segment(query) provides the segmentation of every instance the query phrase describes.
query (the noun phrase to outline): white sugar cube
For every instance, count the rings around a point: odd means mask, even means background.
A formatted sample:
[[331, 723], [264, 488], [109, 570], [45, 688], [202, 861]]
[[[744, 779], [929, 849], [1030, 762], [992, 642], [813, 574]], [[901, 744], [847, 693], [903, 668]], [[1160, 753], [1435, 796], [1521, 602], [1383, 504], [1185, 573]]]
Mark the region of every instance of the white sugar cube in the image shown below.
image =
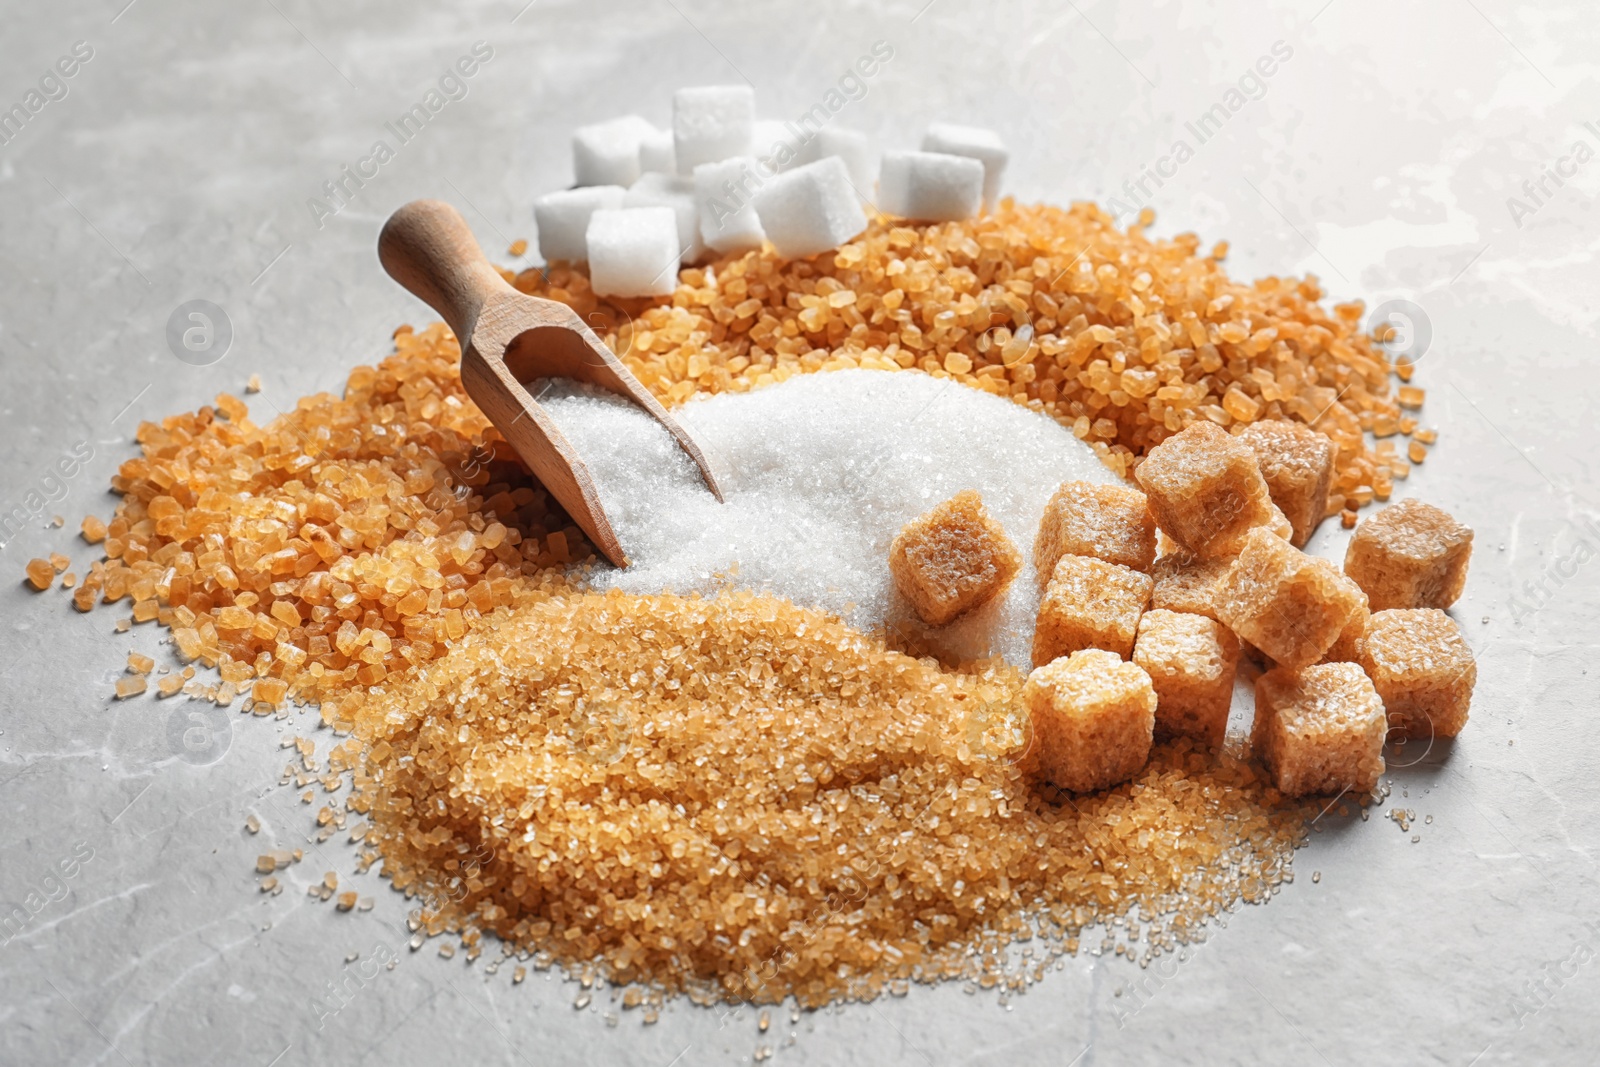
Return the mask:
[[985, 171], [982, 162], [968, 157], [933, 152], [888, 152], [883, 156], [879, 181], [879, 207], [887, 214], [910, 219], [939, 222], [966, 219], [977, 215], [981, 206]]
[[554, 192], [538, 198], [534, 203], [534, 214], [540, 252], [547, 263], [558, 260], [581, 261], [588, 258], [586, 236], [592, 214], [598, 209], [614, 209], [622, 206], [625, 189], [614, 185], [595, 185]]
[[755, 157], [742, 156], [696, 166], [693, 178], [701, 235], [705, 245], [722, 254], [760, 248], [764, 239], [764, 233], [754, 203], [755, 194], [765, 184], [770, 174]]
[[675, 158], [678, 172], [687, 176], [699, 164], [751, 153], [754, 130], [754, 92], [750, 87], [721, 85], [683, 88], [675, 92], [673, 126]]
[[869, 138], [864, 132], [830, 125], [822, 129], [817, 135], [818, 157], [838, 156], [844, 161], [851, 176], [852, 183], [862, 196], [870, 195], [875, 176]]
[[678, 253], [677, 219], [672, 209], [665, 206], [596, 210], [590, 220], [587, 233], [592, 288], [598, 295], [625, 297], [672, 295], [677, 283]]
[[835, 248], [867, 229], [867, 219], [850, 182], [850, 175], [843, 160], [835, 156], [822, 159], [775, 176], [767, 181], [755, 199], [761, 226], [781, 257], [800, 258]]
[[644, 174], [626, 191], [622, 206], [627, 208], [656, 206], [671, 207], [675, 213], [678, 235], [678, 245], [683, 263], [694, 263], [705, 253], [701, 238], [693, 178], [654, 172]]
[[753, 150], [755, 157], [768, 164], [769, 172], [776, 173], [812, 162], [821, 157], [818, 139], [794, 128], [791, 124], [778, 120], [757, 120], [754, 127]]
[[1009, 154], [998, 134], [991, 129], [943, 123], [936, 123], [929, 126], [922, 143], [923, 151], [965, 156], [980, 160], [984, 166], [983, 198], [986, 210], [992, 210], [998, 201], [1001, 183]]
[[636, 115], [629, 115], [578, 128], [573, 137], [575, 182], [579, 186], [613, 185], [627, 187], [639, 178], [640, 143], [645, 136], [656, 132], [654, 125]]
[[651, 172], [676, 173], [676, 165], [674, 153], [674, 137], [671, 130], [653, 129], [641, 138], [639, 154], [641, 174]]

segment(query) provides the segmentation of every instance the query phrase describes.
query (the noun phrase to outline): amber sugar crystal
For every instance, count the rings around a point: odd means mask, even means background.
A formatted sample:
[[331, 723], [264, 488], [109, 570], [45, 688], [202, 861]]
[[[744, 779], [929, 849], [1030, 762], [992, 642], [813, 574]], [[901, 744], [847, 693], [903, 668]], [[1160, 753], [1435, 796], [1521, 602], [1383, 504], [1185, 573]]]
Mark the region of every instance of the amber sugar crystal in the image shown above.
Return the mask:
[[1032, 671], [1023, 689], [1022, 698], [1029, 720], [1029, 745], [1023, 765], [1038, 778], [1061, 789], [1080, 793], [1102, 789], [1129, 779], [1146, 764], [1152, 741], [1158, 697], [1144, 669], [1108, 651], [1089, 649], [1075, 652]]
[[1221, 621], [1237, 635], [1285, 667], [1303, 667], [1319, 661], [1362, 607], [1361, 590], [1326, 560], [1303, 553], [1265, 529], [1255, 529], [1245, 538], [1244, 547], [1230, 568], [1220, 602]]
[[1276, 512], [1252, 449], [1210, 422], [1198, 422], [1152, 449], [1137, 469], [1136, 478], [1147, 495], [1157, 523], [1185, 552], [1208, 559], [1236, 554], [1249, 530], [1259, 526], [1275, 527], [1283, 520]]
[[1130, 487], [1073, 481], [1062, 484], [1046, 506], [1033, 548], [1033, 558], [1041, 585], [1046, 584], [1062, 555], [1089, 556], [1140, 571], [1149, 571], [1156, 553], [1156, 528], [1144, 494]]
[[976, 490], [964, 490], [906, 525], [893, 540], [888, 561], [895, 585], [926, 624], [940, 626], [991, 600], [1005, 589], [1022, 565], [1021, 556], [998, 522], [988, 515]]
[[28, 582], [37, 590], [41, 591], [49, 589], [53, 585], [57, 572], [48, 559], [37, 558], [30, 560], [26, 563], [25, 571]]
[[1331, 439], [1301, 423], [1279, 419], [1270, 419], [1248, 424], [1238, 436], [1254, 453], [1274, 504], [1280, 509], [1292, 526], [1291, 544], [1303, 548], [1325, 515], [1334, 475], [1337, 450]]
[[1148, 674], [1157, 697], [1155, 720], [1157, 737], [1184, 736], [1214, 748], [1221, 747], [1226, 731], [1239, 652], [1238, 639], [1224, 626], [1205, 616], [1155, 609], [1146, 612], [1140, 619], [1132, 661]]
[[1373, 789], [1384, 770], [1382, 749], [1386, 733], [1385, 707], [1368, 676], [1353, 663], [1331, 663], [1297, 669], [1280, 667], [1263, 674], [1256, 682], [1256, 710], [1252, 739], [1255, 752], [1268, 768], [1278, 788], [1287, 795], [1331, 794], [1346, 790], [1360, 793]]
[[1441, 509], [1410, 498], [1391, 505], [1362, 521], [1348, 544], [1343, 571], [1366, 592], [1372, 611], [1418, 608], [1446, 609], [1458, 599], [1464, 588], [1474, 533]]
[[1151, 577], [1136, 570], [1090, 557], [1067, 555], [1058, 560], [1039, 607], [1032, 649], [1033, 664], [1037, 667], [1081, 649], [1105, 649], [1125, 659], [1131, 654], [1140, 616], [1148, 604], [1153, 584]]
[[1414, 738], [1456, 736], [1466, 724], [1477, 673], [1475, 659], [1454, 621], [1438, 609], [1390, 609], [1373, 613], [1358, 643], [1357, 661], [1370, 677], [1387, 710], [1390, 726]]

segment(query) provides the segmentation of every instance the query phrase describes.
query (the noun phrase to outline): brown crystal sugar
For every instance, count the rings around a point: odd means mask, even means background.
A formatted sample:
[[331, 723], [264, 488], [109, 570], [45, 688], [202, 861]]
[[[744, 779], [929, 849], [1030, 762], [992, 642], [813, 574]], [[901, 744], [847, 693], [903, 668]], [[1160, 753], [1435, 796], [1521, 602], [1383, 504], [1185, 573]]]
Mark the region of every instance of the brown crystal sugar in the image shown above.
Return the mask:
[[1344, 563], [1344, 572], [1366, 591], [1372, 611], [1417, 608], [1447, 608], [1459, 598], [1465, 583], [1473, 536], [1472, 531], [1438, 508], [1410, 498], [1391, 505], [1359, 523], [1349, 543]]
[[[371, 818], [368, 836], [394, 885], [427, 901], [422, 930], [476, 940], [484, 931], [573, 967], [599, 962], [601, 975], [713, 1000], [823, 1004], [836, 997], [876, 997], [893, 981], [996, 980], [1005, 944], [1042, 935], [1058, 954], [1084, 926], [1140, 910], [1152, 944], [1172, 947], [1217, 909], [1239, 899], [1264, 900], [1281, 877], [1308, 813], [1266, 806], [1265, 786], [1247, 764], [1194, 751], [1185, 741], [1157, 748], [1128, 786], [1062, 803], [1040, 795], [1016, 761], [1025, 749], [1019, 677], [1007, 668], [960, 675], [899, 654], [831, 617], [778, 600], [738, 592], [707, 599], [610, 594], [555, 595], [499, 616], [414, 672], [347, 695], [336, 717], [353, 725], [362, 754], [352, 806]], [[1144, 746], [1154, 697], [1144, 682]], [[1113, 678], [1142, 672], [1111, 657]]]
[[1455, 737], [1466, 724], [1477, 673], [1475, 659], [1454, 621], [1438, 609], [1391, 609], [1373, 613], [1358, 644], [1358, 661], [1371, 679], [1388, 712], [1390, 726], [1414, 737]]
[[1180, 550], [1158, 558], [1150, 568], [1154, 583], [1150, 608], [1201, 615], [1219, 621], [1218, 608], [1223, 586], [1232, 561], [1226, 558], [1210, 560], [1200, 559]]
[[1372, 616], [1364, 592], [1360, 599], [1360, 606], [1354, 611], [1336, 639], [1322, 657], [1321, 662], [1359, 662], [1359, 643]]
[[1303, 424], [1281, 419], [1273, 419], [1250, 423], [1238, 436], [1253, 451], [1274, 503], [1290, 522], [1293, 532], [1290, 542], [1297, 547], [1303, 547], [1324, 517], [1334, 474], [1337, 450], [1330, 438]]
[[1256, 526], [1274, 526], [1279, 520], [1252, 450], [1210, 422], [1198, 422], [1152, 449], [1137, 469], [1136, 478], [1148, 496], [1150, 508], [1158, 524], [1185, 551], [1204, 558], [1217, 558], [1237, 553], [1245, 535]]
[[988, 515], [976, 490], [965, 490], [909, 523], [893, 538], [888, 562], [895, 585], [925, 623], [938, 627], [985, 603], [1003, 591], [1021, 567], [1022, 558], [1000, 524]]
[[1256, 710], [1252, 739], [1255, 752], [1270, 771], [1278, 788], [1288, 796], [1371, 791], [1384, 771], [1382, 748], [1386, 733], [1385, 707], [1369, 678], [1353, 663], [1331, 663], [1296, 669], [1281, 666], [1264, 674], [1256, 681]]
[[1184, 736], [1218, 749], [1225, 737], [1239, 652], [1238, 640], [1224, 625], [1204, 616], [1157, 609], [1146, 612], [1140, 619], [1132, 661], [1148, 674], [1157, 698], [1155, 726], [1158, 737]]
[[646, 386], [670, 405], [698, 394], [748, 390], [802, 373], [846, 367], [917, 368], [1015, 401], [1056, 420], [1090, 444], [1119, 474], [1129, 474], [1135, 457], [1198, 419], [1227, 428], [1255, 419], [1294, 419], [1327, 433], [1339, 450], [1335, 492], [1372, 484], [1378, 460], [1363, 436], [1362, 422], [1380, 415], [1398, 419], [1387, 356], [1362, 329], [1362, 303], [1324, 307], [1318, 280], [1269, 277], [1249, 284], [1231, 279], [1193, 233], [1160, 240], [1146, 235], [1152, 212], [1124, 231], [1095, 204], [1020, 206], [1008, 198], [980, 218], [920, 226], [881, 218], [834, 253], [787, 262], [768, 249], [719, 260], [708, 268], [683, 270], [674, 295], [653, 303], [604, 301], [594, 295], [582, 267], [525, 270], [514, 278], [518, 289], [568, 303], [603, 336]]
[[37, 590], [41, 591], [49, 589], [53, 584], [57, 572], [48, 559], [36, 558], [28, 561], [25, 571], [28, 582]]
[[1087, 556], [1065, 555], [1057, 563], [1039, 606], [1032, 649], [1033, 664], [1037, 667], [1077, 651], [1091, 648], [1108, 650], [1125, 659], [1132, 651], [1139, 618], [1149, 600], [1154, 581], [1147, 574]]
[[[143, 455], [123, 463], [112, 485], [123, 496], [103, 535], [107, 560], [94, 563], [73, 597], [80, 611], [130, 598], [136, 615], [169, 625], [180, 656], [235, 673], [233, 690], [256, 678], [258, 699], [278, 704], [288, 699], [322, 700], [429, 661], [493, 609], [516, 604], [562, 581], [548, 569], [591, 554], [581, 535], [515, 458], [497, 458], [505, 445], [461, 389], [458, 346], [441, 325], [415, 335], [407, 326], [395, 334], [396, 352], [377, 367], [355, 367], [341, 399], [317, 393], [262, 427], [249, 420], [243, 403], [224, 394], [213, 407], [140, 425], [137, 435]], [[84, 521], [85, 538], [102, 534], [99, 522]]]
[[1021, 693], [1028, 718], [1028, 745], [1021, 765], [1038, 779], [1062, 789], [1079, 793], [1099, 790], [1130, 779], [1146, 764], [1152, 743], [1157, 696], [1144, 669], [1104, 650], [1089, 649], [1075, 652], [1032, 671]]
[[1155, 557], [1156, 529], [1144, 494], [1130, 487], [1073, 481], [1062, 484], [1046, 506], [1033, 547], [1033, 559], [1041, 585], [1046, 584], [1062, 555], [1088, 556], [1141, 571], [1148, 571]]
[[1302, 667], [1318, 662], [1362, 606], [1361, 590], [1326, 560], [1303, 553], [1265, 529], [1251, 530], [1228, 573], [1219, 604], [1221, 621], [1241, 639], [1255, 646], [1277, 663], [1289, 667]]

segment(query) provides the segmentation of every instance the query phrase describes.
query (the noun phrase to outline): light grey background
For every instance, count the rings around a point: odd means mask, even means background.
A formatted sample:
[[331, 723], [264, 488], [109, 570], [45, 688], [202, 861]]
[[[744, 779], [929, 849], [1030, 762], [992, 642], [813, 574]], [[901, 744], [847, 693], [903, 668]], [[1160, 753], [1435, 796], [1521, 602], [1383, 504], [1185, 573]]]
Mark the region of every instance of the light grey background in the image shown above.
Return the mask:
[[[93, 58], [0, 154], [1, 511], [21, 503], [77, 441], [91, 442], [95, 458], [1, 554], [0, 902], [24, 901], [82, 841], [94, 855], [20, 934], [0, 945], [0, 1060], [9, 1063], [738, 1063], [775, 1044], [775, 1062], [872, 1064], [1228, 1062], [1589, 1063], [1600, 1045], [1600, 906], [1596, 902], [1596, 563], [1573, 556], [1595, 503], [1596, 161], [1533, 201], [1519, 191], [1581, 142], [1600, 149], [1596, 13], [1578, 0], [1524, 4], [1501, 0], [1108, 3], [754, 3], [479, 0], [469, 3], [145, 0], [22, 4], [0, 4], [0, 106], [10, 107], [79, 39]], [[1014, 149], [1009, 191], [1049, 201], [1116, 196], [1279, 40], [1294, 54], [1154, 196], [1158, 230], [1230, 239], [1236, 275], [1315, 271], [1338, 298], [1411, 299], [1427, 311], [1434, 337], [1419, 377], [1441, 444], [1403, 489], [1445, 506], [1478, 530], [1469, 592], [1454, 612], [1481, 659], [1479, 689], [1466, 735], [1395, 775], [1394, 805], [1416, 810], [1416, 826], [1326, 816], [1281, 895], [1230, 918], [1201, 951], [1136, 996], [1137, 967], [1084, 954], [1009, 1005], [950, 986], [804, 1017], [792, 1047], [783, 1011], [771, 1029], [678, 1002], [652, 1027], [572, 1007], [577, 985], [535, 974], [519, 988], [501, 973], [402, 947], [403, 902], [372, 874], [357, 880], [378, 909], [344, 916], [303, 896], [306, 882], [354, 866], [342, 834], [289, 872], [284, 896], [257, 894], [252, 859], [269, 844], [302, 845], [311, 814], [279, 780], [281, 724], [230, 716], [224, 756], [200, 767], [173, 757], [166, 735], [174, 703], [107, 699], [130, 646], [167, 659], [153, 626], [115, 635], [112, 610], [78, 617], [63, 596], [36, 597], [16, 582], [28, 557], [66, 549], [82, 574], [92, 553], [69, 535], [85, 512], [111, 513], [106, 488], [139, 420], [202, 404], [259, 371], [267, 388], [251, 405], [261, 419], [385, 354], [390, 329], [427, 313], [380, 273], [372, 248], [385, 213], [417, 195], [452, 199], [492, 251], [532, 233], [530, 200], [570, 181], [567, 139], [574, 125], [633, 110], [664, 124], [675, 86], [749, 78], [768, 117], [799, 115], [877, 40], [891, 41], [895, 57], [839, 118], [893, 147], [913, 147], [928, 120], [997, 126]], [[319, 230], [306, 204], [478, 40], [495, 50], [469, 89]], [[203, 297], [225, 308], [235, 332], [231, 352], [213, 366], [189, 367], [166, 351], [164, 325], [178, 303]], [[347, 953], [400, 955], [319, 1028], [312, 998], [343, 978]], [[1315, 547], [1337, 555], [1343, 535], [1325, 526]], [[242, 829], [250, 811], [267, 823], [257, 838]]]

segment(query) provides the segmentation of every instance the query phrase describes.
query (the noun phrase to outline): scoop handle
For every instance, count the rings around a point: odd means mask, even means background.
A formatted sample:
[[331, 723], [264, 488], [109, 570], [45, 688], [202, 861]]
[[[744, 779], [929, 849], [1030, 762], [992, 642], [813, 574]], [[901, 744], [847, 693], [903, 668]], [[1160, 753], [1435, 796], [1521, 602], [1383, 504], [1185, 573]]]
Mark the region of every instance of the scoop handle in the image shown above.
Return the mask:
[[385, 223], [378, 241], [378, 256], [385, 270], [396, 281], [435, 310], [453, 330], [464, 352], [469, 345], [474, 327], [487, 300], [496, 294], [515, 291], [488, 261], [461, 214], [443, 201], [423, 199], [410, 202], [397, 209]]

